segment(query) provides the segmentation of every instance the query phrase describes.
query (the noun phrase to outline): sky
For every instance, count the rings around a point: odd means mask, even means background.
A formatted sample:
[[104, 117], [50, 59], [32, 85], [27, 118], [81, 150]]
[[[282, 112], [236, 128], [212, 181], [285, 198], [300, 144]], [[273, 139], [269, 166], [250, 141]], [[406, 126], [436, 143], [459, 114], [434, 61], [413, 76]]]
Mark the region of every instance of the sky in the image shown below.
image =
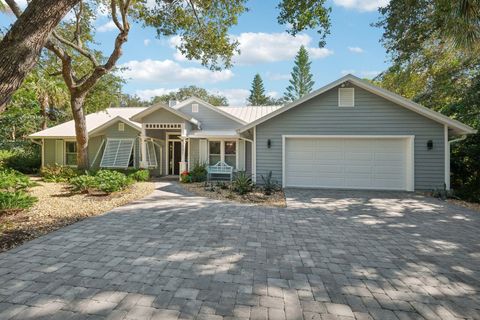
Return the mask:
[[[312, 62], [311, 69], [315, 82], [314, 88], [318, 88], [346, 74], [351, 73], [362, 78], [372, 78], [388, 67], [388, 56], [379, 41], [383, 30], [370, 25], [379, 19], [378, 7], [386, 5], [389, 0], [328, 0], [326, 4], [332, 8], [331, 18], [332, 26], [324, 48], [318, 48], [319, 36], [314, 30], [300, 33], [295, 38], [285, 33], [285, 26], [277, 24], [278, 11], [276, 7], [278, 0], [250, 0], [247, 4], [250, 10], [239, 17], [238, 25], [230, 29], [231, 36], [238, 40], [241, 54], [234, 57], [234, 65], [231, 69], [213, 72], [194, 61], [189, 61], [178, 52], [175, 46], [178, 42], [178, 37], [164, 38], [157, 38], [154, 29], [135, 24], [130, 31], [128, 42], [124, 46], [124, 52], [118, 63], [122, 69], [121, 74], [126, 80], [123, 91], [149, 101], [154, 96], [170, 92], [182, 87], [192, 85], [203, 87], [211, 92], [226, 96], [231, 105], [245, 105], [254, 75], [259, 72], [263, 80], [266, 91], [271, 97], [280, 98], [288, 85], [295, 55], [302, 44], [307, 48]], [[108, 16], [100, 14], [96, 22], [97, 32], [95, 38], [99, 48], [106, 54], [112, 49], [117, 30]], [[7, 28], [14, 20], [11, 15], [0, 14], [0, 27]], [[19, 0], [20, 5], [24, 6], [26, 0]]]

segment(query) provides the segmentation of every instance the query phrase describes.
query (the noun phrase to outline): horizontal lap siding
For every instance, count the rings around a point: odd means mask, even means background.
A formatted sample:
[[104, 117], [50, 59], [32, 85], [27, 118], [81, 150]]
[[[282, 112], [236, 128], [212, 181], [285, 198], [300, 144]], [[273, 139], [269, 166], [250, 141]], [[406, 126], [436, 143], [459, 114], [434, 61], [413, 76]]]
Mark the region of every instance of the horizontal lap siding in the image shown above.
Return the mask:
[[[357, 87], [355, 87], [355, 107], [338, 107], [337, 87], [323, 94], [289, 110], [257, 126], [256, 132], [257, 146], [257, 176], [265, 175], [271, 170], [275, 178], [280, 182], [282, 181], [282, 135], [415, 135], [415, 188], [419, 190], [442, 188], [444, 183], [444, 130], [443, 125]], [[434, 146], [432, 150], [427, 149], [427, 140], [432, 140]], [[271, 148], [267, 148], [267, 139], [271, 139]]]
[[201, 122], [202, 130], [218, 130], [227, 129], [232, 130], [241, 127], [241, 124], [220, 113], [213, 110], [200, 104], [196, 113], [192, 112], [192, 102], [191, 104], [186, 105], [179, 109], [182, 112], [192, 117]]

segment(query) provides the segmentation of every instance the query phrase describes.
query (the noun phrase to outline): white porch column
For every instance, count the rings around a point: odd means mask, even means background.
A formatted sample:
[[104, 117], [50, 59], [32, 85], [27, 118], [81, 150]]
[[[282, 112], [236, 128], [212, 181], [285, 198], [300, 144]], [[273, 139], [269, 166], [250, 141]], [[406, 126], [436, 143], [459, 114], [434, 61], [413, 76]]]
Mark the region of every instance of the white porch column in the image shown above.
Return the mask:
[[146, 136], [146, 131], [145, 126], [146, 125], [142, 124], [142, 128], [140, 138], [141, 159], [140, 163], [140, 167], [143, 168], [147, 168], [148, 166], [147, 155]]
[[186, 147], [186, 138], [182, 138], [181, 141], [181, 161], [179, 165], [179, 168], [180, 174], [185, 171], [187, 170], [186, 155], [185, 157]]

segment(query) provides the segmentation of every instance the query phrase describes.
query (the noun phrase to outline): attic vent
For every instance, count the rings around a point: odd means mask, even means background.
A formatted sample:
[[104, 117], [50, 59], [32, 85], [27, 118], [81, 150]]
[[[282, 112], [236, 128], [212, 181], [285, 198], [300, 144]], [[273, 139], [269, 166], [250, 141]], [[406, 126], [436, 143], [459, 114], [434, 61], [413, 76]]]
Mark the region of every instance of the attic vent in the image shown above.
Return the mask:
[[197, 104], [192, 104], [192, 112], [194, 113], [198, 113], [198, 109], [199, 105]]
[[118, 122], [118, 131], [124, 131], [125, 130], [124, 123], [120, 122], [119, 124]]
[[339, 88], [338, 91], [338, 106], [341, 107], [354, 107], [354, 100], [355, 102], [354, 93], [354, 88]]

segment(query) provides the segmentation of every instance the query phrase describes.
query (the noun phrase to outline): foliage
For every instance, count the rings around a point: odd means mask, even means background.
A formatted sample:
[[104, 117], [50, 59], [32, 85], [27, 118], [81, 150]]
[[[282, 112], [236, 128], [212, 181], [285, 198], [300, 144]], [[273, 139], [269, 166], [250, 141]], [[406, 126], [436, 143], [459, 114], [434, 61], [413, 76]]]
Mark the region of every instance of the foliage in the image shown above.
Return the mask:
[[[393, 0], [386, 8], [381, 10], [384, 15], [383, 19], [378, 25], [384, 27], [383, 43], [392, 55], [394, 64], [375, 80], [377, 84], [413, 100], [427, 107], [463, 122], [478, 130], [480, 126], [480, 49], [475, 45], [469, 50], [452, 43], [452, 38], [443, 29], [446, 25], [436, 24], [443, 19], [450, 19], [452, 6], [463, 1], [440, 5], [443, 1], [428, 1], [408, 2]], [[456, 196], [469, 201], [480, 201], [480, 135], [476, 133], [468, 136], [466, 140], [451, 144], [451, 186], [455, 191]]]
[[392, 54], [395, 60], [399, 62], [408, 60], [424, 48], [425, 44], [433, 40], [438, 44], [452, 42], [465, 51], [478, 49], [480, 41], [480, 26], [478, 18], [480, 14], [480, 0], [461, 0], [457, 1], [445, 0], [419, 0], [415, 1], [399, 0], [391, 0], [387, 6], [379, 9], [383, 17], [376, 25], [384, 29], [382, 41], [388, 52]]
[[28, 195], [26, 192], [22, 191], [8, 192], [0, 191], [0, 212], [15, 210], [21, 210], [26, 209], [32, 206], [39, 200], [35, 197]]
[[269, 105], [269, 98], [265, 93], [265, 91], [262, 78], [261, 78], [260, 74], [257, 73], [254, 77], [250, 91], [250, 95], [247, 100], [250, 105], [255, 106]]
[[190, 171], [191, 178], [192, 182], [202, 182], [206, 181], [207, 177], [207, 164], [203, 163], [204, 164], [198, 162], [194, 163], [193, 167]]
[[37, 145], [32, 145], [32, 143], [26, 143], [21, 147], [13, 149], [13, 154], [5, 160], [5, 166], [17, 170], [23, 173], [37, 173], [41, 166], [41, 162], [40, 147]]
[[128, 178], [126, 175], [117, 171], [109, 170], [99, 170], [95, 176], [97, 182], [97, 186], [98, 190], [109, 193], [120, 191], [132, 184], [133, 180]]
[[332, 8], [325, 8], [325, 0], [282, 0], [278, 6], [279, 11], [278, 22], [283, 25], [289, 25], [287, 32], [293, 35], [305, 30], [318, 28], [317, 32], [320, 36], [319, 46], [322, 47], [326, 44], [325, 38], [330, 32], [330, 21], [329, 16]]
[[265, 195], [270, 195], [279, 188], [278, 184], [272, 177], [272, 171], [269, 171], [269, 172], [266, 177], [262, 175], [261, 174], [261, 178], [263, 182], [262, 188], [264, 192]]
[[228, 101], [226, 97], [221, 95], [208, 92], [206, 89], [198, 87], [191, 85], [193, 86], [184, 87], [170, 93], [155, 97], [151, 100], [153, 104], [158, 103], [163, 103], [168, 105], [169, 101], [174, 100], [178, 101], [182, 101], [191, 97], [196, 97], [201, 99], [209, 103], [214, 106], [224, 106], [228, 105]]
[[0, 169], [5, 168], [7, 167], [6, 162], [7, 164], [8, 159], [14, 155], [15, 155], [15, 152], [12, 150], [0, 150]]
[[9, 169], [0, 170], [0, 191], [9, 192], [23, 191], [35, 184], [29, 179], [29, 177], [15, 170]]
[[49, 182], [67, 182], [71, 179], [79, 175], [79, 171], [71, 167], [66, 166], [52, 165], [47, 165], [42, 168], [40, 172], [42, 177], [44, 181]]
[[71, 186], [73, 191], [82, 192], [89, 192], [94, 189], [98, 187], [98, 181], [96, 176], [86, 174], [85, 175], [81, 175], [76, 177], [71, 178], [69, 181], [70, 186]]
[[238, 194], [243, 195], [251, 191], [253, 187], [253, 184], [250, 176], [243, 171], [238, 171], [235, 176], [233, 181], [232, 182], [232, 187], [233, 191], [237, 192]]
[[291, 73], [290, 85], [286, 89], [286, 91], [284, 95], [284, 99], [288, 101], [293, 101], [298, 99], [311, 92], [313, 88], [314, 83], [313, 76], [310, 71], [311, 62], [309, 60], [309, 56], [306, 48], [302, 45], [299, 50], [295, 58], [294, 64], [295, 64]]
[[191, 183], [192, 181], [192, 177], [190, 173], [191, 172], [185, 171], [180, 174], [180, 181], [183, 183]]
[[150, 179], [150, 173], [148, 170], [144, 169], [139, 169], [141, 170], [136, 170], [126, 175], [130, 178], [136, 181], [141, 182], [149, 181]]

